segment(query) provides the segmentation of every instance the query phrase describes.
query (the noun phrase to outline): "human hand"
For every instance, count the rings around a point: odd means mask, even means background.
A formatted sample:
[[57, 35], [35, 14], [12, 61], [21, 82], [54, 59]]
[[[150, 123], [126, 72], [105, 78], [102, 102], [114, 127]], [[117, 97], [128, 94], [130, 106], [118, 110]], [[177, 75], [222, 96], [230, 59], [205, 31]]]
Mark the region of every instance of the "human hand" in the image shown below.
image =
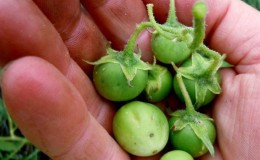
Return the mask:
[[[114, 47], [119, 49], [123, 47], [137, 23], [147, 19], [145, 5], [139, 0], [102, 2], [82, 0], [83, 4], [101, 29], [105, 36], [103, 36], [88, 15], [82, 12], [78, 1], [45, 1], [35, 0], [35, 4], [30, 1], [9, 1], [0, 2], [0, 19], [1, 23], [0, 32], [0, 64], [3, 65], [14, 59], [4, 71], [1, 83], [4, 99], [10, 114], [24, 134], [29, 140], [52, 158], [57, 159], [131, 159], [128, 155], [120, 148], [110, 135], [111, 131], [112, 118], [115, 112], [113, 105], [99, 97], [95, 91], [90, 80], [85, 74], [90, 75], [91, 66], [82, 63], [80, 59], [95, 60], [105, 53], [106, 38], [111, 41]], [[258, 55], [260, 35], [257, 29], [260, 25], [259, 19], [260, 14], [239, 1], [208, 1], [209, 9], [207, 20], [207, 43], [211, 48], [227, 55], [227, 60], [236, 67], [223, 70], [222, 94], [218, 98], [213, 108], [213, 117], [216, 121], [218, 136], [215, 159], [260, 159], [258, 142], [260, 135], [257, 122], [260, 117], [257, 111], [258, 98], [260, 92], [258, 67], [259, 61]], [[191, 25], [191, 16], [190, 12], [193, 1], [185, 2], [177, 0], [177, 15], [184, 24]], [[143, 33], [138, 43], [142, 50], [145, 60], [151, 60], [149, 44], [149, 33]], [[155, 13], [160, 21], [163, 21], [167, 13], [168, 0], [155, 2]], [[213, 159], [207, 155], [201, 159]], [[147, 0], [144, 3], [153, 2]], [[159, 159], [157, 156], [152, 159]], [[48, 20], [42, 13], [46, 15]], [[140, 158], [130, 157], [134, 159]]]

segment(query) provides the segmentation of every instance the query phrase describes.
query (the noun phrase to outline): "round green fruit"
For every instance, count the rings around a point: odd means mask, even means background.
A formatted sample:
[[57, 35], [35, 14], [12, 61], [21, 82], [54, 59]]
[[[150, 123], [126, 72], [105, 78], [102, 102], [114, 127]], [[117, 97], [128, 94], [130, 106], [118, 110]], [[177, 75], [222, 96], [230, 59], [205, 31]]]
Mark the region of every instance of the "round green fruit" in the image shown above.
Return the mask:
[[144, 102], [138, 101], [132, 101], [122, 106], [116, 113], [113, 122], [113, 132], [116, 140], [124, 150], [133, 155], [140, 156], [151, 156], [156, 154], [160, 152], [164, 148], [168, 141], [169, 135], [169, 128], [168, 121], [166, 117], [162, 111], [156, 106], [152, 104]]
[[160, 159], [161, 160], [194, 160], [192, 156], [188, 153], [184, 151], [180, 150], [172, 150], [174, 151], [170, 151], [164, 154]]
[[153, 34], [151, 45], [154, 56], [160, 61], [166, 64], [170, 64], [173, 62], [176, 64], [180, 63], [187, 59], [190, 55], [191, 53], [189, 48], [186, 42], [182, 41], [180, 41], [176, 38], [172, 39], [168, 39], [163, 36], [159, 34]]
[[[193, 129], [188, 125], [186, 125], [183, 129], [175, 131], [173, 125], [174, 127], [174, 123], [179, 119], [177, 117], [173, 117], [169, 120], [170, 132], [170, 138], [169, 138], [172, 145], [176, 150], [182, 150], [189, 153], [193, 157], [198, 157], [208, 152], [208, 150], [204, 143], [202, 141], [195, 133]], [[216, 138], [216, 131], [215, 126], [213, 122], [209, 120], [203, 120], [203, 122], [205, 125], [207, 129], [207, 132], [205, 132], [209, 138], [212, 144], [213, 144]]]
[[146, 70], [137, 70], [136, 74], [133, 80], [129, 82], [128, 81], [125, 76], [120, 66], [120, 64], [116, 63], [103, 63], [105, 64], [100, 64], [95, 66], [94, 68], [93, 75], [93, 79], [95, 87], [100, 95], [109, 100], [114, 101], [127, 101], [132, 99], [138, 96], [144, 89], [146, 85], [148, 78], [148, 71]]

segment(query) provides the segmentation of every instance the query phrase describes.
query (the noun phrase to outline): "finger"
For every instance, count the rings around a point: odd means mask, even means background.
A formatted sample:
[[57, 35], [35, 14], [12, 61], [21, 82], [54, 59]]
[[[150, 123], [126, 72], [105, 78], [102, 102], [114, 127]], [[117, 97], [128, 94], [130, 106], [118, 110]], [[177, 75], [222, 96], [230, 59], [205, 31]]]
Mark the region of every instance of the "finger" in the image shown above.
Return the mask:
[[213, 117], [217, 125], [218, 142], [220, 150], [223, 159], [259, 159], [260, 155], [258, 151], [260, 147], [259, 142], [260, 138], [260, 134], [259, 130], [260, 126], [258, 122], [260, 119], [259, 105], [260, 105], [260, 74], [242, 74], [238, 75], [231, 69], [226, 69], [222, 71], [223, 78], [222, 87], [222, 93], [217, 97], [215, 105], [213, 109]]
[[50, 20], [61, 36], [66, 45], [67, 46], [71, 56], [85, 71], [86, 73], [90, 74], [92, 69], [91, 65], [89, 65], [82, 60], [94, 61], [106, 53], [106, 46], [107, 42], [105, 38], [100, 31], [91, 18], [87, 13], [83, 13], [79, 0], [58, 0], [54, 1], [50, 0], [33, 0], [41, 10], [47, 17]]
[[[147, 20], [147, 16], [146, 9], [144, 5], [141, 0], [111, 0], [107, 1], [99, 0], [81, 0], [83, 5], [91, 15], [109, 41], [113, 42], [112, 43], [112, 47], [116, 49], [122, 49], [135, 29], [136, 25], [141, 22]], [[153, 59], [151, 55], [150, 44], [149, 40], [151, 35], [146, 31], [141, 34], [137, 43], [143, 53], [143, 59], [148, 61], [152, 61]]]
[[[22, 1], [11, 0], [7, 1], [0, 1], [0, 19], [1, 23], [0, 28], [0, 60], [4, 65], [10, 61], [23, 56], [32, 55], [41, 57], [53, 64], [56, 67], [71, 81], [81, 94], [85, 101], [89, 110], [93, 116], [97, 118], [100, 123], [111, 132], [111, 117], [113, 116], [115, 109], [111, 105], [100, 98], [95, 91], [91, 82], [85, 74], [76, 64], [71, 58], [68, 51], [59, 34], [47, 18], [42, 13], [32, 1]], [[105, 114], [108, 116], [103, 116]]]
[[69, 56], [68, 52], [66, 48], [62, 42], [60, 37], [51, 24], [44, 16], [34, 4], [33, 2], [29, 1], [22, 1], [11, 0], [7, 1], [0, 1], [0, 19], [1, 23], [0, 28], [0, 50], [1, 54], [0, 56], [1, 64], [5, 64], [14, 59], [21, 57], [25, 55], [36, 55], [44, 58], [49, 61], [53, 64], [63, 72], [66, 70], [70, 59], [68, 58]]
[[[231, 63], [236, 65], [236, 71], [239, 73], [251, 72], [252, 73], [259, 72], [260, 68], [258, 64], [260, 61], [259, 55], [260, 45], [260, 34], [259, 30], [260, 24], [259, 18], [260, 16], [260, 12], [247, 5], [243, 2], [238, 0], [228, 0], [214, 1], [206, 0], [208, 7], [208, 14], [206, 19], [207, 31], [207, 38], [206, 42], [211, 48], [220, 52], [221, 53], [227, 53], [227, 60]], [[192, 26], [192, 17], [191, 10], [195, 0], [186, 1], [176, 0], [176, 9], [178, 20], [186, 25]], [[144, 2], [150, 2], [155, 4], [157, 9], [157, 13], [163, 11], [168, 10], [167, 6], [156, 3], [156, 1], [152, 0], [144, 0]]]
[[1, 82], [3, 93], [3, 97], [11, 116], [19, 127], [24, 135], [36, 146], [53, 159], [60, 159], [64, 160], [77, 159], [122, 159], [128, 159], [128, 155], [123, 151], [120, 148], [110, 135], [103, 128], [88, 112], [85, 101], [75, 87], [51, 64], [39, 58], [33, 57], [27, 57], [15, 61], [6, 68], [3, 74], [3, 78]]
[[[218, 50], [223, 53], [227, 53], [227, 60], [236, 65], [236, 72], [241, 73], [259, 73], [260, 69], [259, 68], [260, 57], [259, 59], [260, 45], [260, 33], [258, 29], [256, 29], [260, 27], [260, 12], [259, 12], [242, 2], [243, 1], [231, 1], [229, 8], [225, 16], [222, 21], [216, 28], [212, 36], [210, 41], [210, 45]], [[252, 22], [253, 19], [257, 20]]]

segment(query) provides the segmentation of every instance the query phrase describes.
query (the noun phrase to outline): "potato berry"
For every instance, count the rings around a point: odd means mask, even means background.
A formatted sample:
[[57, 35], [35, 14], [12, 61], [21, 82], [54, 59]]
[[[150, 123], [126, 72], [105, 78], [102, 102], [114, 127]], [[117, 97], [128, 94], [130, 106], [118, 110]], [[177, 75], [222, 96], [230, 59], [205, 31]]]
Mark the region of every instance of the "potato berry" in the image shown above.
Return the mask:
[[113, 122], [113, 131], [115, 138], [122, 148], [126, 150], [129, 153], [138, 156], [151, 156], [156, 154], [160, 152], [164, 148], [168, 141], [169, 133], [168, 121], [166, 117], [162, 111], [156, 106], [152, 104], [144, 102], [138, 101], [132, 101], [122, 106], [116, 113]]
[[154, 65], [153, 65], [151, 70], [148, 71], [148, 78], [146, 86], [144, 90], [145, 98], [146, 96], [147, 101], [152, 102], [158, 102], [166, 98], [170, 93], [172, 89], [172, 74], [166, 67], [156, 64]]
[[214, 144], [216, 137], [216, 131], [215, 126], [212, 120], [208, 117], [207, 116], [197, 112], [195, 112], [191, 114], [189, 112], [185, 111], [176, 111], [169, 121], [170, 133], [169, 138], [170, 136], [170, 141], [174, 149], [181, 150], [182, 150], [188, 153], [194, 157], [198, 157], [203, 155], [209, 151], [209, 148], [212, 155], [214, 152], [212, 144]]
[[192, 156], [188, 153], [184, 151], [180, 150], [174, 150], [170, 151], [164, 154], [160, 159], [161, 160], [194, 160]]

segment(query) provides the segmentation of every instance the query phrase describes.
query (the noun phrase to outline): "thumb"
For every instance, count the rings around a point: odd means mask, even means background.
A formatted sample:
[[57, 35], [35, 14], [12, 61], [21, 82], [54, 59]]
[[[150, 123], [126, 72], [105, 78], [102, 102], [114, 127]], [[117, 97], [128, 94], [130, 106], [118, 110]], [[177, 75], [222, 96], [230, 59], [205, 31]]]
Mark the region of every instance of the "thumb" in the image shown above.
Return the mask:
[[3, 94], [3, 98], [7, 106], [8, 111], [25, 136], [35, 145], [53, 159], [60, 159], [64, 160], [69, 159], [122, 159], [128, 159], [128, 155], [122, 150], [108, 133], [91, 115], [88, 111], [84, 100], [78, 91], [54, 66], [40, 58], [32, 57], [26, 57], [15, 61], [8, 66], [4, 71], [1, 83]]

